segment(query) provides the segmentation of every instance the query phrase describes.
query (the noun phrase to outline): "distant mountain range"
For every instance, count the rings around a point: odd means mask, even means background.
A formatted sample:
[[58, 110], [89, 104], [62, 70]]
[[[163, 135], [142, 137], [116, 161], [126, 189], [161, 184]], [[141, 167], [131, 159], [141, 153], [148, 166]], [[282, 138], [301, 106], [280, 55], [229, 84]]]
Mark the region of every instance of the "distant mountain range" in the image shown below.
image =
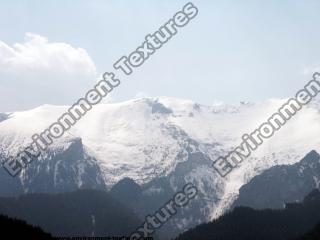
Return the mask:
[[[318, 101], [312, 103], [298, 114], [271, 139], [267, 141], [226, 178], [221, 178], [212, 167], [213, 161], [226, 154], [241, 142], [241, 135], [252, 131], [265, 121], [283, 104], [285, 100], [269, 100], [258, 104], [244, 103], [233, 105], [223, 105], [207, 106], [198, 104], [191, 101], [164, 97], [137, 99], [121, 103], [104, 104], [98, 105], [61, 138], [57, 140], [39, 160], [31, 163], [18, 177], [14, 179], [0, 168], [0, 196], [11, 197], [27, 193], [62, 193], [84, 189], [109, 190], [113, 188], [114, 193], [128, 198], [135, 197], [137, 201], [125, 201], [140, 218], [160, 207], [188, 182], [195, 184], [199, 190], [199, 195], [187, 208], [181, 209], [177, 216], [160, 229], [161, 236], [168, 238], [197, 225], [215, 219], [227, 211], [238, 197], [240, 188], [271, 167], [298, 163], [312, 149], [319, 151], [320, 140], [317, 136], [320, 131], [320, 105]], [[67, 106], [44, 105], [37, 108], [27, 111], [0, 114], [0, 162], [10, 156], [14, 156], [29, 143], [33, 134], [40, 133], [58, 118], [66, 110]]]

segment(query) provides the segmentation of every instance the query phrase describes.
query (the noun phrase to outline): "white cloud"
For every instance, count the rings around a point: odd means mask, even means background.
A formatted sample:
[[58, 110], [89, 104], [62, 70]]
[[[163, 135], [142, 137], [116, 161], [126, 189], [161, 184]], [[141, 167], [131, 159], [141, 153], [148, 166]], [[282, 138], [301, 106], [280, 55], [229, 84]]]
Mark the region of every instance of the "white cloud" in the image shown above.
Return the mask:
[[15, 43], [12, 47], [0, 40], [0, 111], [9, 111], [34, 107], [43, 104], [70, 104], [82, 95], [88, 89], [92, 87], [97, 77], [95, 64], [85, 50], [81, 48], [76, 48], [67, 43], [57, 42], [49, 42], [47, 38], [33, 33], [26, 33], [24, 42], [20, 43]]

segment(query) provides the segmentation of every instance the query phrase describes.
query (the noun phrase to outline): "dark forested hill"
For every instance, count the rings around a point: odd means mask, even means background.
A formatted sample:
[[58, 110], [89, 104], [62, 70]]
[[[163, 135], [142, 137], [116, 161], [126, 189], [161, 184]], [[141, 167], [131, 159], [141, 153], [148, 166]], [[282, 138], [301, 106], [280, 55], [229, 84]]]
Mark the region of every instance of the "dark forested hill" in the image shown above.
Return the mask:
[[314, 229], [303, 236], [299, 238], [295, 239], [296, 240], [319, 240], [320, 238], [320, 224], [318, 224]]
[[0, 214], [8, 215], [10, 217], [15, 217], [24, 220], [29, 224], [39, 226], [45, 231], [50, 233], [55, 236], [119, 236], [128, 235], [141, 223], [134, 213], [125, 206], [105, 192], [93, 190], [82, 190], [76, 192], [56, 194], [33, 194], [23, 195], [17, 198], [0, 198]]
[[12, 240], [19, 239], [41, 240], [49, 240], [53, 239], [51, 235], [42, 231], [39, 227], [35, 227], [27, 224], [26, 222], [19, 220], [15, 219], [11, 219], [6, 216], [0, 215], [0, 224], [1, 228], [0, 239]]
[[312, 151], [304, 157], [300, 162], [292, 165], [283, 165], [275, 166], [256, 176], [251, 181], [240, 188], [238, 200], [235, 201], [234, 206], [245, 206], [257, 209], [264, 209], [269, 208], [278, 209], [283, 207], [285, 202], [291, 202], [302, 201], [304, 197], [311, 191], [319, 186], [320, 174], [320, 156], [316, 151]]
[[177, 240], [244, 240], [283, 240], [296, 238], [311, 230], [320, 220], [320, 192], [315, 190], [305, 197], [302, 203], [297, 203], [287, 204], [284, 210], [256, 210], [246, 207], [237, 207], [231, 212], [221, 217], [217, 220], [213, 222], [201, 225], [179, 236]]

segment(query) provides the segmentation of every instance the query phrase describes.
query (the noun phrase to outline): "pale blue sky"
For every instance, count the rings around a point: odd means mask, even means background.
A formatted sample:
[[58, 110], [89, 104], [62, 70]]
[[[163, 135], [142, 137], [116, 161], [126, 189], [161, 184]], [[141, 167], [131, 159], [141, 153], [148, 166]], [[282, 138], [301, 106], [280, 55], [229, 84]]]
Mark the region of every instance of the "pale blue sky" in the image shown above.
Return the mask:
[[[320, 0], [273, 0], [267, 1], [249, 0], [245, 1], [233, 0], [196, 0], [192, 2], [199, 8], [199, 15], [194, 19], [163, 47], [130, 76], [122, 78], [122, 84], [112, 96], [115, 101], [127, 100], [137, 96], [167, 96], [190, 99], [205, 104], [212, 104], [217, 100], [229, 103], [243, 101], [262, 101], [268, 98], [277, 98], [290, 97], [310, 79], [313, 69], [320, 67], [320, 46], [319, 20]], [[23, 43], [26, 31], [46, 37], [49, 42], [62, 42], [77, 48], [85, 49], [94, 63], [98, 74], [113, 70], [112, 64], [123, 55], [127, 55], [143, 42], [145, 35], [152, 33], [180, 10], [187, 1], [159, 0], [97, 0], [63, 1], [51, 0], [5, 1], [1, 0], [0, 5], [0, 40], [11, 47], [15, 43]], [[48, 103], [33, 99], [37, 93], [23, 98], [15, 97], [8, 102], [9, 93], [0, 95], [0, 111], [9, 111], [30, 108], [44, 103], [63, 104], [71, 103], [70, 99], [59, 97], [59, 101], [55, 102], [56, 92], [42, 88], [43, 95], [52, 95]], [[10, 78], [11, 88], [17, 80], [16, 91], [19, 92], [19, 78], [29, 80], [24, 74]], [[86, 82], [79, 80], [79, 88], [93, 85], [94, 80]], [[1, 75], [0, 86], [4, 84], [4, 79], [8, 75]], [[79, 97], [74, 90], [73, 100]], [[46, 81], [55, 81], [53, 78]]]

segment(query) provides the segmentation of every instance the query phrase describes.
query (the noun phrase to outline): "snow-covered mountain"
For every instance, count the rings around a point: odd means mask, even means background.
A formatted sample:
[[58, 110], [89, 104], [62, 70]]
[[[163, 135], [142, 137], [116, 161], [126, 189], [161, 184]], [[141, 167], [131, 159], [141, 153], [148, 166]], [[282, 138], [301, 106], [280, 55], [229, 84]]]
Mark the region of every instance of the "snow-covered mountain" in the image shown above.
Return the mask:
[[[254, 177], [270, 167], [281, 164], [294, 164], [313, 149], [320, 152], [320, 137], [320, 104], [316, 101], [301, 111], [270, 139], [268, 140], [226, 178], [221, 178], [211, 166], [214, 160], [226, 154], [241, 143], [241, 136], [255, 130], [273, 114], [286, 101], [275, 99], [256, 104], [242, 103], [235, 105], [226, 105], [204, 106], [191, 101], [162, 97], [131, 100], [127, 102], [97, 105], [68, 132], [51, 146], [49, 152], [38, 161], [32, 163], [19, 177], [17, 191], [56, 191], [70, 189], [62, 187], [65, 180], [72, 187], [100, 187], [104, 185], [110, 187], [123, 178], [128, 177], [143, 185], [145, 194], [159, 194], [165, 192], [164, 197], [181, 189], [186, 182], [193, 181], [199, 189], [198, 203], [194, 207], [199, 213], [196, 219], [185, 218], [178, 226], [182, 229], [194, 224], [217, 217], [230, 206], [238, 195], [240, 187]], [[57, 119], [66, 110], [68, 106], [58, 106], [44, 105], [28, 111], [0, 114], [0, 156], [14, 155], [24, 146], [31, 142], [31, 135], [41, 132]], [[5, 194], [12, 181], [7, 176], [3, 176], [6, 186], [0, 186], [0, 192]], [[4, 173], [2, 168], [0, 178]]]

